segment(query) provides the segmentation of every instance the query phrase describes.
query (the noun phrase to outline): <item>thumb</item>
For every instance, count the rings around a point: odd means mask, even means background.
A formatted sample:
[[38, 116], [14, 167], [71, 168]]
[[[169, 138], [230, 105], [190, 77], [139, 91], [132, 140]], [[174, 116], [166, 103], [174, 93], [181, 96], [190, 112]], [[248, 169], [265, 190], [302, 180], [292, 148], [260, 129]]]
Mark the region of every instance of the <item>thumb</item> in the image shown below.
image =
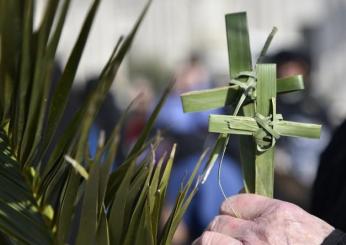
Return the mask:
[[243, 219], [252, 220], [257, 217], [261, 216], [267, 209], [276, 205], [278, 201], [263, 196], [252, 194], [239, 194], [229, 198], [221, 204], [220, 214], [224, 214]]

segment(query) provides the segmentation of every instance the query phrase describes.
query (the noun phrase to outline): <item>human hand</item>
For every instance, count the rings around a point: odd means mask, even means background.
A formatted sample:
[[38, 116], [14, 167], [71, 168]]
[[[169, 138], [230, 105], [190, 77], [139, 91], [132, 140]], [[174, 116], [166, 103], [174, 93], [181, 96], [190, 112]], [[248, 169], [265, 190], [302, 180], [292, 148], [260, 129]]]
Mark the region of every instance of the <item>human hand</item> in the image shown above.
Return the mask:
[[293, 204], [253, 194], [239, 194], [228, 199], [222, 204], [221, 208], [220, 215], [216, 216], [202, 236], [195, 241], [192, 245], [238, 245], [242, 244], [251, 245], [268, 245], [289, 244], [298, 245], [303, 244], [316, 245], [320, 245], [323, 241], [334, 229], [331, 225], [316, 217], [311, 215], [297, 206]]

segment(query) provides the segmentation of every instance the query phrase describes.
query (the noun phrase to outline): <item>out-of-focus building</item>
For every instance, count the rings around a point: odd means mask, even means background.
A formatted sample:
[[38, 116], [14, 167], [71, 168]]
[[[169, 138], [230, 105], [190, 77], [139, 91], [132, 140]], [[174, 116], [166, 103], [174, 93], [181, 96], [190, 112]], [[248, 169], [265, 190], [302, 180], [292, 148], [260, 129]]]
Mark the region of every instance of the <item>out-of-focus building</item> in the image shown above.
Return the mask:
[[[154, 0], [143, 25], [140, 30], [133, 47], [131, 56], [140, 59], [151, 57], [158, 59], [169, 67], [173, 67], [193, 50], [204, 52], [208, 61], [216, 72], [226, 73], [227, 65], [227, 58], [224, 17], [225, 13], [240, 11], [247, 11], [249, 20], [253, 48], [257, 51], [262, 45], [273, 25], [277, 26], [280, 30], [273, 45], [273, 49], [288, 45], [293, 45], [301, 40], [299, 32], [302, 25], [313, 23], [319, 18], [323, 10], [322, 5], [323, 0], [235, 0], [220, 0], [216, 1], [210, 0]], [[101, 4], [79, 72], [79, 76], [85, 76], [101, 68], [107, 58], [120, 34], [126, 34], [131, 27], [145, 2], [145, 0], [103, 0]], [[78, 33], [82, 21], [92, 0], [73, 0], [72, 6], [63, 35], [63, 43], [58, 50], [62, 61], [66, 60]], [[43, 4], [47, 0], [38, 0]], [[41, 3], [39, 10], [43, 8]]]
[[312, 41], [313, 46], [312, 55], [315, 62], [315, 71], [313, 71], [313, 78], [318, 84], [316, 91], [325, 101], [329, 105], [330, 109], [329, 113], [333, 123], [338, 125], [346, 116], [346, 80], [345, 76], [346, 64], [346, 30], [345, 26], [346, 20], [346, 0], [334, 0], [332, 1], [324, 1], [323, 9], [326, 10], [319, 20], [319, 24], [312, 36], [313, 42]]

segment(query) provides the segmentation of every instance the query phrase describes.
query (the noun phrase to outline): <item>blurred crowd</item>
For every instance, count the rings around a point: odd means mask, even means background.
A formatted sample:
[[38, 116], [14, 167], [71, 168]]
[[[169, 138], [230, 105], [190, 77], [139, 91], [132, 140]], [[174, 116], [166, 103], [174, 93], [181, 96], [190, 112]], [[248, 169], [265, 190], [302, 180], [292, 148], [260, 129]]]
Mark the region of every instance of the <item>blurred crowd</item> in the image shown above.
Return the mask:
[[[275, 162], [276, 166], [275, 177], [275, 197], [295, 203], [306, 209], [310, 208], [311, 191], [319, 163], [319, 156], [328, 143], [333, 129], [328, 119], [327, 109], [312, 92], [314, 84], [310, 76], [311, 68], [311, 60], [308, 53], [299, 48], [291, 50], [282, 50], [268, 57], [266, 62], [277, 63], [277, 77], [303, 74], [305, 82], [305, 90], [278, 96], [277, 105], [278, 112], [283, 114], [285, 120], [323, 124], [321, 139], [317, 140], [284, 137], [280, 139], [276, 149]], [[178, 146], [167, 195], [166, 205], [163, 217], [168, 217], [182, 183], [191, 173], [203, 150], [213, 145], [217, 135], [208, 133], [208, 115], [212, 113], [217, 114], [229, 114], [232, 108], [221, 108], [217, 110], [191, 113], [183, 113], [180, 97], [181, 93], [197, 90], [201, 90], [218, 86], [200, 54], [193, 54], [176, 68], [171, 79], [175, 84], [174, 88], [161, 110], [156, 123], [155, 130], [160, 130], [164, 136], [164, 140], [159, 149], [159, 154], [170, 150], [175, 142]], [[218, 213], [220, 205], [224, 199], [218, 184], [218, 168], [214, 166], [206, 183], [202, 185], [186, 213], [184, 219], [175, 236], [175, 244], [187, 244], [200, 235], [208, 224]], [[117, 161], [120, 163], [123, 157], [142, 131], [159, 97], [147, 77], [137, 78], [133, 86], [135, 91], [139, 96], [127, 119], [122, 135], [122, 142], [119, 156]], [[239, 192], [243, 187], [237, 137], [232, 137], [226, 151], [221, 174], [221, 182], [226, 195], [230, 196]], [[123, 111], [112, 94], [109, 94], [90, 132], [89, 139], [90, 154], [94, 156], [101, 132], [107, 137], [120, 117]], [[70, 98], [69, 110], [65, 116], [67, 122], [73, 113], [93, 89], [97, 82], [97, 78], [91, 78], [85, 83], [85, 87], [74, 90]]]

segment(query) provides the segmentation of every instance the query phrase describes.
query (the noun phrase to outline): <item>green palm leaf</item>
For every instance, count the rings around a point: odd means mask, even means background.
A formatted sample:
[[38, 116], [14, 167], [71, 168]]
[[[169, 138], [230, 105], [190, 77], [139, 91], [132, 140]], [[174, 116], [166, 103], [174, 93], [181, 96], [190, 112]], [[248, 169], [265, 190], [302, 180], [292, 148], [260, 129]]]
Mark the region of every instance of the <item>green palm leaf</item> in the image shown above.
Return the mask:
[[102, 0], [93, 0], [66, 65], [56, 86], [51, 85], [52, 73], [57, 49], [71, 2], [71, 0], [47, 0], [45, 12], [37, 30], [33, 28], [35, 0], [0, 0], [0, 244], [28, 244], [32, 245], [61, 244], [155, 244], [170, 243], [174, 233], [197, 188], [191, 186], [200, 163], [179, 195], [176, 206], [164, 231], [160, 232], [160, 216], [164, 201], [176, 147], [175, 144], [169, 156], [163, 155], [157, 162], [156, 151], [161, 141], [160, 137], [149, 138], [159, 112], [174, 85], [169, 83], [137, 141], [122, 164], [112, 173], [121, 137], [121, 129], [129, 109], [124, 114], [105, 143], [99, 145], [96, 155], [92, 160], [88, 153], [88, 137], [90, 129], [122, 63], [132, 44], [151, 2], [148, 0], [129, 34], [120, 38], [99, 76], [97, 86], [86, 101], [68, 124], [61, 135], [56, 135], [56, 131], [60, 124], [83, 52], [99, 5]]
[[20, 164], [15, 157], [9, 143], [6, 133], [2, 129], [0, 132], [0, 195], [0, 229], [7, 234], [9, 234], [17, 240], [26, 244], [49, 244], [52, 240], [52, 234], [45, 222], [31, 190], [30, 185], [22, 174], [22, 170]]

